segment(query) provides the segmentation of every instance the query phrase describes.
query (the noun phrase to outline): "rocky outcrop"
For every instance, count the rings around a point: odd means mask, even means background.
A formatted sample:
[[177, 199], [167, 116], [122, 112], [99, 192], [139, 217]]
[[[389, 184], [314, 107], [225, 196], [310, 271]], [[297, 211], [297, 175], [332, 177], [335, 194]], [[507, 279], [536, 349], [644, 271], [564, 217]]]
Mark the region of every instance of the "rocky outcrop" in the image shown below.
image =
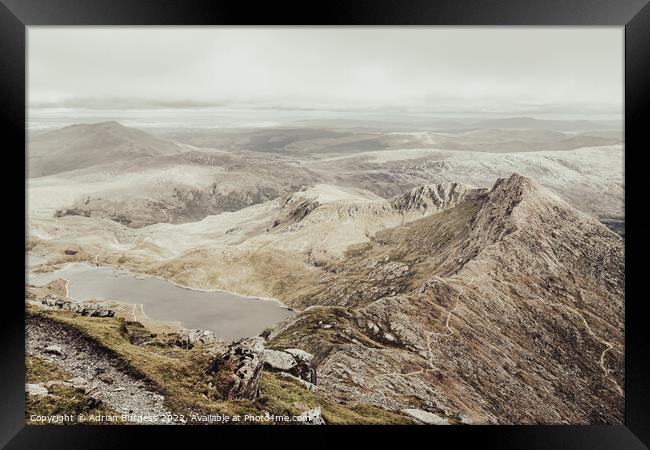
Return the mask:
[[281, 376], [294, 380], [309, 390], [316, 390], [316, 373], [312, 366], [313, 355], [300, 349], [292, 348], [282, 350], [264, 349], [264, 337], [255, 337], [241, 340], [232, 344], [219, 356], [214, 360], [208, 371], [215, 376], [215, 384], [223, 397], [227, 399], [246, 399], [253, 400], [257, 398], [259, 389], [259, 381], [263, 370], [277, 373]]
[[274, 221], [271, 228], [275, 228], [281, 225], [289, 225], [300, 221], [316, 208], [320, 206], [320, 203], [316, 200], [310, 199], [295, 195], [290, 195], [282, 202], [279, 216]]
[[213, 373], [215, 378], [215, 385], [224, 399], [233, 400], [245, 399], [254, 401], [259, 395], [259, 383], [263, 368], [264, 356], [264, 339], [260, 337], [243, 339], [230, 345], [225, 352], [216, 358], [207, 372]]
[[209, 330], [191, 329], [181, 329], [178, 333], [179, 338], [176, 340], [176, 345], [182, 348], [190, 349], [198, 345], [203, 346], [216, 344], [222, 342], [221, 339], [217, 338], [213, 332]]
[[74, 301], [54, 295], [49, 294], [41, 299], [36, 299], [36, 297], [28, 294], [27, 297], [30, 303], [43, 309], [50, 309], [68, 311], [76, 313], [83, 316], [96, 317], [115, 317], [115, 311], [109, 307], [101, 303], [93, 302], [80, 302]]
[[271, 371], [282, 372], [290, 374], [297, 378], [305, 381], [312, 385], [316, 385], [316, 371], [312, 368], [313, 355], [300, 349], [294, 349], [274, 350], [266, 349], [264, 352], [264, 364], [265, 368]]
[[454, 182], [421, 186], [403, 194], [393, 197], [390, 201], [391, 205], [397, 210], [403, 213], [416, 212], [424, 213], [433, 210], [440, 210], [452, 207], [465, 200], [465, 198], [482, 194], [489, 190], [484, 188], [479, 189], [472, 186], [461, 183]]
[[623, 330], [624, 326], [624, 240], [595, 219], [581, 213], [528, 178], [515, 174], [497, 182], [491, 191], [465, 200], [439, 213], [378, 233], [375, 240], [337, 262], [338, 273], [323, 272], [314, 289], [304, 296], [304, 306], [315, 305], [284, 321], [269, 333], [269, 345], [283, 348], [295, 346], [313, 353], [319, 389], [337, 402], [370, 404], [407, 413], [422, 423], [575, 423], [622, 423], [624, 398]]

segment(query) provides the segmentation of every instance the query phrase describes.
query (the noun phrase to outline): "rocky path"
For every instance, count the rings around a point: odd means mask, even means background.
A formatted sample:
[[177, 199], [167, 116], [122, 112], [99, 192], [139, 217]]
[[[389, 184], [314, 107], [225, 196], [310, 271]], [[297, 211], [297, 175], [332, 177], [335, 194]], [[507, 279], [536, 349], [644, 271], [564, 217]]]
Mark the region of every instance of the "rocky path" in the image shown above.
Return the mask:
[[[75, 387], [79, 387], [92, 396], [100, 399], [119, 414], [128, 414], [131, 423], [166, 423], [172, 413], [163, 405], [164, 397], [156, 392], [145, 382], [136, 378], [120, 368], [107, 352], [73, 330], [53, 321], [34, 316], [29, 316], [26, 325], [26, 354], [55, 363], [73, 376], [70, 381]], [[139, 417], [146, 417], [143, 422]], [[51, 380], [55, 381], [69, 381], [67, 380]]]
[[[450, 321], [453, 314], [458, 307], [460, 303], [461, 296], [464, 294], [464, 290], [461, 288], [456, 300], [456, 303], [452, 309], [448, 312], [445, 325], [447, 331], [443, 333], [432, 331], [427, 334], [426, 342], [427, 348], [427, 361], [431, 369], [422, 369], [406, 373], [400, 373], [400, 372], [380, 374], [374, 377], [375, 380], [385, 377], [391, 377], [396, 375], [403, 376], [411, 376], [425, 373], [431, 370], [437, 370], [433, 358], [433, 353], [431, 345], [433, 336], [444, 338], [452, 335], [454, 332], [450, 325]], [[471, 286], [474, 281], [473, 277], [467, 286]]]
[[[456, 300], [455, 306], [449, 311], [446, 319], [445, 326], [447, 331], [443, 333], [433, 331], [428, 334], [427, 337], [428, 362], [432, 370], [436, 369], [433, 359], [433, 354], [431, 345], [433, 336], [442, 338], [450, 336], [455, 332], [449, 325], [452, 315], [458, 307], [460, 303], [461, 298], [464, 293], [463, 287], [461, 287]], [[467, 285], [468, 287], [472, 285], [474, 281], [473, 277]]]

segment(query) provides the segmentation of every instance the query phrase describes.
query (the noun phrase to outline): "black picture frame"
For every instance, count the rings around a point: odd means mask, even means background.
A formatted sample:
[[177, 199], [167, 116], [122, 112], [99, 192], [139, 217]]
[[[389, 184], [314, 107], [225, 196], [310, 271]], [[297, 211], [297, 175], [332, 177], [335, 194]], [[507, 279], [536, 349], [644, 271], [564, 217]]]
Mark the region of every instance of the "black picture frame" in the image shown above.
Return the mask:
[[[14, 252], [19, 259], [25, 255], [19, 237], [27, 223], [17, 212], [26, 205], [17, 188], [24, 171], [25, 158], [20, 149], [25, 149], [26, 27], [32, 25], [399, 25], [613, 25], [625, 27], [625, 147], [626, 220], [625, 425], [421, 427], [373, 427], [369, 437], [382, 439], [389, 433], [398, 433], [404, 441], [425, 438], [433, 445], [458, 447], [471, 442], [489, 448], [641, 449], [650, 444], [650, 345], [643, 287], [643, 232], [632, 202], [645, 191], [639, 162], [647, 146], [643, 133], [650, 97], [650, 7], [645, 0], [482, 0], [444, 0], [341, 0], [309, 3], [293, 1], [256, 3], [212, 0], [0, 0], [0, 83], [2, 90], [0, 113], [4, 127], [5, 176], [9, 177], [4, 194], [14, 202], [4, 213], [10, 218], [3, 247]], [[24, 414], [24, 304], [20, 300], [22, 268], [8, 257], [3, 316], [9, 319], [1, 329], [0, 354], [2, 381], [0, 388], [0, 444], [9, 448], [111, 448], [129, 445], [136, 434], [165, 439], [183, 438], [187, 444], [188, 427], [97, 427], [25, 426]], [[291, 440], [291, 445], [312, 445], [315, 435], [331, 436], [333, 432], [358, 431], [360, 427], [326, 427], [319, 429], [300, 427], [264, 427], [263, 433], [298, 434], [304, 444]], [[192, 431], [213, 445], [220, 442], [229, 427], [192, 427]]]

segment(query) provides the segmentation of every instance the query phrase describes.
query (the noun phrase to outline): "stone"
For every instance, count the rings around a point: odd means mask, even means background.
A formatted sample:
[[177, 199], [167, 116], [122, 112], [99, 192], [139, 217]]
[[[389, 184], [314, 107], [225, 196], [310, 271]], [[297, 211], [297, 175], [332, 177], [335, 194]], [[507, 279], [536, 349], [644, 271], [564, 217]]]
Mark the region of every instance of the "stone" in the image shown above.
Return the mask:
[[105, 383], [110, 384], [112, 384], [114, 381], [113, 377], [105, 373], [100, 373], [97, 378]]
[[38, 384], [31, 384], [27, 383], [26, 385], [25, 383], [25, 391], [27, 394], [34, 395], [48, 395], [49, 393], [48, 389], [42, 385]]
[[314, 384], [301, 378], [295, 376], [289, 373], [283, 372], [277, 372], [280, 377], [295, 381], [296, 382], [309, 391], [315, 391], [319, 388]]
[[63, 353], [62, 347], [58, 345], [50, 345], [44, 349], [46, 353], [54, 354], [58, 355], [62, 355]]
[[312, 366], [313, 355], [300, 349], [292, 348], [293, 349], [275, 350], [264, 350], [265, 361], [265, 367], [269, 370], [276, 372], [286, 372], [310, 384], [316, 385], [316, 373]]
[[299, 416], [299, 423], [306, 425], [324, 425], [326, 424], [321, 414], [321, 407], [316, 408], [312, 409], [302, 412]]
[[448, 419], [446, 419], [428, 411], [423, 410], [419, 409], [414, 409], [408, 408], [402, 410], [402, 411], [415, 419], [418, 423], [430, 425], [449, 425], [451, 424]]
[[75, 377], [68, 380], [66, 381], [72, 384], [75, 388], [84, 388], [88, 386], [89, 384], [88, 380], [82, 377]]
[[274, 370], [284, 371], [288, 371], [295, 367], [296, 367], [297, 363], [294, 357], [290, 354], [283, 351], [264, 349], [264, 364], [270, 368]]
[[297, 360], [303, 361], [310, 364], [312, 361], [314, 357], [312, 354], [300, 349], [292, 348], [288, 348], [290, 349], [284, 349], [284, 351], [290, 354]]
[[367, 325], [367, 326], [373, 334], [377, 334], [380, 332], [380, 328], [373, 322], [369, 321]]
[[96, 407], [102, 404], [103, 400], [103, 396], [101, 392], [99, 391], [94, 391], [89, 393], [88, 392], [88, 397], [87, 406], [90, 408]]

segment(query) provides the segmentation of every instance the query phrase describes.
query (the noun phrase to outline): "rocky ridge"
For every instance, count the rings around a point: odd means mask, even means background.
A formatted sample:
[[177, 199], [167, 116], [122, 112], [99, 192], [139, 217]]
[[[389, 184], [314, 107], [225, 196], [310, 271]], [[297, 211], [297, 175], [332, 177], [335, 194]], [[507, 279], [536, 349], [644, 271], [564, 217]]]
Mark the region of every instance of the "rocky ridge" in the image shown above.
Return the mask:
[[498, 181], [489, 192], [480, 193], [443, 212], [379, 234], [376, 240], [351, 253], [337, 265], [339, 270], [321, 274], [321, 282], [296, 302], [307, 309], [277, 326], [268, 337], [271, 346], [297, 346], [313, 353], [320, 388], [341, 402], [366, 402], [391, 409], [427, 411], [453, 423], [619, 423], [623, 418], [623, 240], [596, 220], [577, 211], [530, 179], [517, 175]]

